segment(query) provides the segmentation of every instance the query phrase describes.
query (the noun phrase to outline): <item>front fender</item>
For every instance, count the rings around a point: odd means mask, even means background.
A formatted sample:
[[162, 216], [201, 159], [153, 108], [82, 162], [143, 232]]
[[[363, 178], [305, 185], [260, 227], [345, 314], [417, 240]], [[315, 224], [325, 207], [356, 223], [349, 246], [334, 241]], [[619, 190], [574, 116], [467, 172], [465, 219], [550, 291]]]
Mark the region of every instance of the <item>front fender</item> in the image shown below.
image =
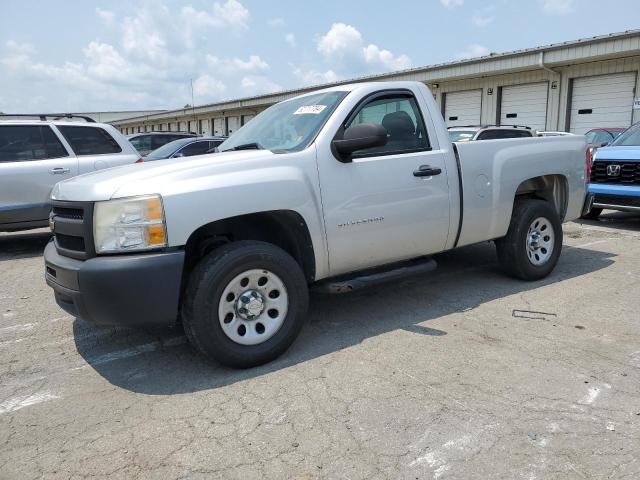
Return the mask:
[[312, 146], [308, 151], [278, 156], [269, 162], [257, 162], [252, 165], [242, 165], [242, 168], [214, 172], [197, 178], [179, 179], [170, 184], [170, 188], [163, 188], [162, 194], [165, 212], [169, 246], [184, 246], [193, 232], [202, 226], [219, 220], [244, 215], [277, 210], [288, 210], [297, 212], [307, 224], [316, 256], [316, 276], [323, 277], [328, 267], [327, 252], [318, 181], [317, 170], [315, 163], [315, 150]]

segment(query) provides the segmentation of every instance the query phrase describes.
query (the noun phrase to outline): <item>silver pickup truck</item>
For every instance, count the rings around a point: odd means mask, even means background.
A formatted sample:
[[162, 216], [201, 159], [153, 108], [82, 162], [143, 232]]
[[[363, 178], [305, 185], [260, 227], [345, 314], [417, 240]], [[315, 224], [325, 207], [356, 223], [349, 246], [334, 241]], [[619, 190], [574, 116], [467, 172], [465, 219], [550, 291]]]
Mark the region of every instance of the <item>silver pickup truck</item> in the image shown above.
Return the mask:
[[441, 115], [427, 86], [416, 82], [379, 82], [338, 86], [293, 98], [267, 109], [221, 145], [217, 154], [122, 167], [82, 176], [58, 184], [52, 193], [54, 239], [45, 250], [46, 278], [60, 307], [75, 316], [99, 323], [131, 325], [155, 325], [181, 322], [191, 343], [202, 353], [229, 366], [249, 367], [272, 360], [289, 348], [304, 324], [310, 284], [332, 291], [345, 291], [377, 281], [434, 268], [432, 254], [494, 239], [500, 263], [508, 275], [525, 280], [542, 279], [554, 269], [562, 250], [562, 222], [580, 217], [584, 205], [588, 147], [583, 136], [497, 140], [452, 144]]

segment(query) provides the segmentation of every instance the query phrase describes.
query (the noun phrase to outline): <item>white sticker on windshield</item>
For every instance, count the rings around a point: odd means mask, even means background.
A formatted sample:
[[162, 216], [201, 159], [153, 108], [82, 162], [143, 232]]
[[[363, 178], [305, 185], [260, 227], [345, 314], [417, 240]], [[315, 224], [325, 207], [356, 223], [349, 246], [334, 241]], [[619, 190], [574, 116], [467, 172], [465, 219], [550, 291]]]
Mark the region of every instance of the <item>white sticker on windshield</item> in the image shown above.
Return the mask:
[[326, 107], [326, 105], [305, 105], [307, 106], [302, 106], [297, 109], [294, 113], [294, 115], [307, 114], [318, 114], [322, 112]]

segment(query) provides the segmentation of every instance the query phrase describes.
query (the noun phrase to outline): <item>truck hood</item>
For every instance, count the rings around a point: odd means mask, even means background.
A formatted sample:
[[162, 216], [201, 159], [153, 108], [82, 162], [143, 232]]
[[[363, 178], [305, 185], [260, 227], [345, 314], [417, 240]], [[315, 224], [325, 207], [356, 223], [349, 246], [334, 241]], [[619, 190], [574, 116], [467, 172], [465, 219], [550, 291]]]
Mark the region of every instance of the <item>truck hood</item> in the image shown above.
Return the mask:
[[617, 160], [632, 161], [640, 161], [640, 146], [612, 146], [610, 147], [603, 147], [598, 149], [596, 153], [596, 160]]
[[[268, 150], [243, 150], [205, 155], [188, 158], [182, 158], [127, 165], [84, 174], [59, 183], [54, 188], [50, 197], [55, 200], [76, 201], [102, 201], [126, 196], [130, 196], [131, 188], [122, 187], [135, 185], [136, 194], [162, 193], [162, 186], [168, 183], [193, 178], [199, 178], [235, 170], [242, 171], [253, 167], [256, 162], [263, 163], [277, 155]], [[122, 189], [128, 191], [118, 193]]]

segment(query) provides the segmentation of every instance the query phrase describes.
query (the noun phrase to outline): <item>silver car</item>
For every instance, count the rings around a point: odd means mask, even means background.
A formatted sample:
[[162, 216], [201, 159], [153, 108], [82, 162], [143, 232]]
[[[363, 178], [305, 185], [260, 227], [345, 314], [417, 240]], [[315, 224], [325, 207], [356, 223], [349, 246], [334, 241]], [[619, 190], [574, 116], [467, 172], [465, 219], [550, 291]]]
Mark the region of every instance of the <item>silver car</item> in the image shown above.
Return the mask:
[[58, 182], [81, 174], [116, 166], [135, 163], [141, 157], [123, 135], [110, 125], [91, 122], [77, 122], [70, 119], [49, 121], [45, 120], [0, 120], [0, 231], [14, 231], [47, 226], [50, 209], [49, 198], [53, 186]]

